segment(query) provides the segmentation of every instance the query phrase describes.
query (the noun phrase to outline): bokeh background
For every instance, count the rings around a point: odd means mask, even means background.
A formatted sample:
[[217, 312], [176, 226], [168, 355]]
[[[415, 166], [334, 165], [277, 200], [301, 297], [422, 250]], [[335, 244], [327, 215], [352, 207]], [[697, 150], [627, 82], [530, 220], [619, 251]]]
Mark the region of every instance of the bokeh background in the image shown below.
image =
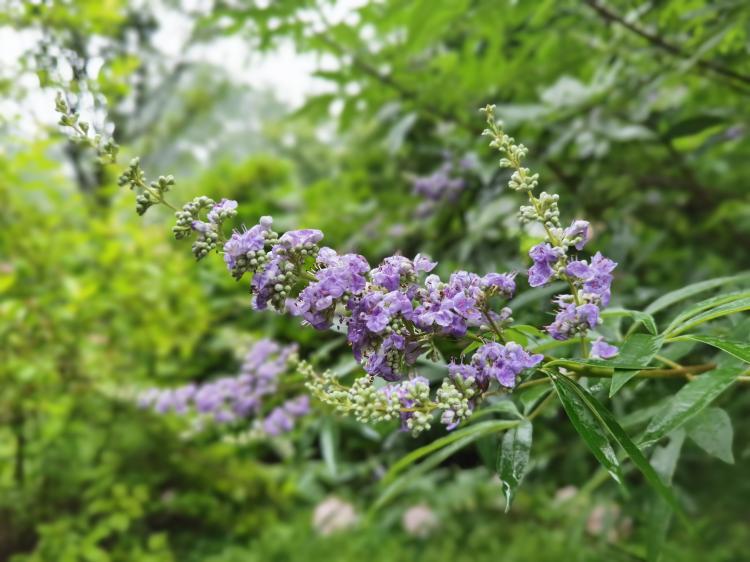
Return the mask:
[[[239, 225], [271, 213], [279, 228], [321, 228], [330, 246], [364, 254], [372, 264], [393, 252], [430, 254], [444, 276], [458, 267], [479, 272], [522, 270], [533, 239], [516, 222], [517, 199], [483, 138], [479, 107], [493, 102], [511, 134], [530, 148], [529, 166], [540, 173], [543, 189], [560, 194], [564, 214], [593, 221], [593, 246], [619, 262], [614, 288], [615, 305], [638, 309], [669, 289], [750, 268], [750, 4], [741, 0], [588, 1], [382, 0], [378, 2], [282, 0], [247, 1], [7, 0], [0, 4], [0, 559], [14, 562], [360, 560], [644, 560], [655, 523], [645, 488], [635, 479], [631, 497], [623, 497], [612, 483], [595, 479], [595, 462], [558, 409], [547, 412], [535, 437], [532, 471], [508, 515], [494, 470], [495, 438], [484, 439], [409, 482], [399, 494], [373, 508], [383, 491], [378, 476], [403, 454], [443, 434], [438, 428], [416, 440], [390, 426], [370, 428], [319, 410], [284, 437], [257, 441], [237, 439], [237, 428], [191, 433], [183, 419], [138, 409], [132, 397], [145, 387], [169, 387], [236, 373], [248, 342], [261, 337], [299, 344], [301, 355], [344, 375], [357, 371], [341, 336], [301, 327], [295, 319], [251, 311], [247, 283], [230, 280], [219, 258], [195, 264], [187, 245], [170, 239], [171, 213], [159, 207], [138, 218], [131, 193], [116, 186], [120, 166], [103, 165], [56, 127], [54, 96], [60, 89], [89, 122], [121, 145], [120, 164], [137, 155], [150, 175], [175, 174], [173, 200], [181, 202], [200, 194], [240, 201]], [[671, 528], [663, 560], [745, 560], [750, 537], [748, 391], [737, 387], [720, 400], [734, 421], [734, 465], [708, 457], [688, 442], [673, 480], [697, 528]], [[513, 316], [528, 323], [545, 324], [548, 308], [544, 291], [517, 296]], [[613, 406], [619, 416], [650, 402], [647, 390], [623, 392]], [[658, 380], [662, 394], [678, 386]]]

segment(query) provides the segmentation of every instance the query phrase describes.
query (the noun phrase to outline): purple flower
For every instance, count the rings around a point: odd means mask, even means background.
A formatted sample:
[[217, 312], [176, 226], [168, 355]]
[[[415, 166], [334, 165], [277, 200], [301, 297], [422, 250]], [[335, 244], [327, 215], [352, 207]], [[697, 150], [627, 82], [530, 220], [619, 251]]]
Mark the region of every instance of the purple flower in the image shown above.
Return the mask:
[[398, 255], [385, 258], [381, 264], [371, 272], [371, 278], [373, 283], [389, 291], [399, 290], [402, 280], [412, 282], [416, 273], [415, 264], [407, 258]]
[[[429, 389], [429, 380], [421, 376], [417, 376], [397, 383], [389, 384], [381, 388], [379, 392], [382, 392], [391, 399], [395, 399], [399, 404], [401, 408], [413, 408], [416, 404], [412, 397], [418, 393], [420, 385], [424, 391]], [[413, 412], [404, 412], [402, 411], [400, 415], [401, 419], [401, 428], [404, 432], [409, 430], [408, 421], [414, 416]]]
[[590, 226], [588, 221], [582, 220], [574, 220], [571, 224], [564, 232], [564, 238], [569, 241], [577, 240], [574, 245], [577, 250], [581, 251], [590, 238]]
[[534, 262], [528, 273], [529, 275], [529, 286], [536, 287], [546, 284], [554, 274], [553, 267], [561, 257], [562, 253], [559, 248], [554, 248], [547, 243], [540, 243], [532, 248], [528, 253]]
[[584, 292], [595, 297], [604, 306], [609, 304], [611, 293], [610, 289], [613, 278], [612, 272], [617, 265], [617, 263], [603, 256], [598, 251], [591, 260], [590, 266], [585, 260], [572, 261], [566, 268], [566, 273], [578, 279], [583, 282], [583, 288]]
[[310, 247], [316, 244], [323, 239], [323, 234], [320, 230], [312, 229], [303, 229], [301, 230], [286, 231], [279, 239], [279, 244], [287, 249], [302, 249], [309, 245]]
[[446, 200], [451, 201], [455, 200], [467, 184], [464, 179], [460, 177], [453, 177], [454, 167], [450, 161], [445, 161], [439, 168], [429, 175], [416, 177], [412, 178], [412, 190], [414, 194], [424, 197], [431, 201], [435, 201]]
[[263, 250], [264, 248], [267, 235], [270, 231], [270, 223], [264, 225], [262, 222], [249, 229], [242, 232], [235, 231], [223, 247], [224, 255], [224, 260], [230, 272], [234, 272], [237, 266], [237, 261], [241, 258], [247, 258], [248, 252], [258, 252]]
[[371, 269], [364, 257], [354, 254], [345, 254], [340, 256], [334, 251], [329, 248], [321, 248], [317, 258], [318, 263], [324, 267], [313, 274], [318, 281], [312, 283], [302, 290], [296, 301], [292, 302], [289, 308], [293, 315], [303, 316], [305, 320], [317, 329], [324, 329], [330, 326], [336, 304], [345, 296], [359, 295], [364, 289], [366, 285], [365, 274]]
[[421, 254], [417, 254], [413, 260], [415, 272], [423, 272], [427, 273], [431, 271], [438, 263], [431, 261], [428, 257]]
[[277, 436], [292, 430], [296, 420], [308, 414], [310, 406], [308, 395], [301, 395], [288, 400], [281, 405], [273, 409], [269, 415], [263, 420], [262, 426], [265, 433], [272, 436]]
[[215, 204], [208, 213], [207, 217], [209, 221], [214, 224], [219, 224], [224, 220], [229, 217], [236, 215], [236, 210], [238, 206], [237, 201], [226, 199], [222, 199], [219, 203]]
[[619, 353], [619, 349], [615, 346], [611, 345], [604, 341], [602, 337], [598, 338], [593, 342], [591, 350], [591, 356], [595, 358], [609, 359], [615, 356]]
[[542, 361], [543, 355], [539, 354], [531, 355], [525, 349], [515, 342], [509, 342], [505, 345], [494, 342], [490, 342], [482, 346], [477, 350], [472, 358], [471, 364], [476, 369], [478, 381], [485, 385], [492, 377], [502, 385], [509, 388], [514, 386], [516, 377], [523, 370], [537, 365]]
[[482, 277], [481, 283], [483, 287], [492, 289], [503, 296], [508, 299], [512, 298], [516, 289], [515, 279], [514, 281], [515, 274], [506, 273], [502, 274], [494, 273], [489, 273]]
[[595, 304], [589, 303], [578, 305], [574, 303], [566, 303], [561, 301], [559, 310], [555, 318], [554, 322], [546, 327], [547, 332], [555, 339], [560, 340], [565, 340], [570, 338], [579, 333], [583, 333], [599, 324], [600, 320], [599, 313], [599, 308]]

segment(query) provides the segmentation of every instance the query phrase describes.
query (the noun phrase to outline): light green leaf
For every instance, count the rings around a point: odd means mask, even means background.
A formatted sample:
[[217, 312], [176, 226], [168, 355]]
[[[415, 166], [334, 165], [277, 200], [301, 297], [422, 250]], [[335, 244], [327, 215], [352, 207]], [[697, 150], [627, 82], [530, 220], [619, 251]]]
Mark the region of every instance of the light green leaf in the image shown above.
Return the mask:
[[744, 342], [726, 340], [718, 337], [699, 334], [689, 334], [680, 336], [674, 341], [681, 341], [688, 340], [700, 342], [717, 348], [745, 362], [750, 363], [750, 343]]
[[338, 452], [338, 428], [331, 418], [326, 418], [322, 424], [320, 435], [320, 441], [321, 453], [327, 469], [330, 475], [335, 478], [338, 473], [337, 450]]
[[738, 275], [718, 278], [704, 281], [689, 285], [681, 289], [666, 294], [657, 299], [643, 311], [652, 315], [676, 303], [689, 298], [693, 296], [719, 287], [734, 282], [740, 282], [750, 279], [750, 272], [745, 272]]
[[670, 401], [654, 416], [641, 439], [642, 446], [646, 446], [654, 443], [676, 429], [682, 426], [706, 408], [712, 401], [732, 384], [742, 371], [742, 368], [732, 365], [728, 365], [701, 375], [684, 385]]
[[[618, 357], [621, 362], [628, 364], [641, 364], [644, 368], [650, 363], [663, 344], [663, 339], [659, 336], [644, 334], [632, 334], [622, 345]], [[640, 371], [620, 369], [615, 369], [612, 377], [609, 396], [612, 397], [631, 379]]]
[[654, 319], [652, 315], [645, 312], [625, 309], [612, 308], [604, 311], [601, 313], [602, 318], [630, 317], [634, 321], [627, 333], [631, 333], [642, 323], [650, 333], [654, 335], [658, 334], [658, 330]]
[[680, 312], [670, 323], [665, 332], [669, 332], [683, 324], [690, 319], [705, 311], [745, 298], [750, 297], [750, 292], [745, 291], [726, 294], [721, 294], [699, 302], [684, 311]]
[[532, 441], [533, 427], [530, 421], [524, 420], [521, 424], [507, 431], [504, 435], [498, 453], [497, 470], [501, 479], [506, 500], [505, 512], [508, 512], [516, 492], [524, 477], [528, 466]]
[[[662, 498], [657, 496], [653, 499], [648, 516], [649, 523], [647, 527], [647, 559], [653, 562], [658, 561], [671, 521], [672, 514], [668, 503]], [[675, 469], [680, 456], [685, 437], [685, 431], [679, 430], [671, 434], [668, 445], [661, 447], [656, 447], [651, 458], [651, 464], [666, 484], [671, 485]]]
[[750, 310], [750, 297], [745, 297], [708, 310], [700, 314], [694, 316], [680, 325], [666, 332], [667, 336], [673, 337], [694, 328], [699, 325], [716, 319], [725, 316]]
[[734, 464], [734, 459], [732, 450], [733, 430], [731, 420], [727, 412], [720, 408], [710, 407], [694, 417], [685, 426], [689, 437], [700, 447], [708, 453], [729, 464]]
[[413, 451], [403, 457], [393, 465], [383, 477], [383, 483], [387, 483], [391, 481], [401, 472], [412, 464], [420, 459], [453, 443], [466, 438], [470, 438], [469, 442], [479, 438], [483, 435], [489, 434], [512, 428], [518, 425], [521, 422], [517, 420], [489, 420], [483, 422], [477, 423], [454, 431], [443, 437]]

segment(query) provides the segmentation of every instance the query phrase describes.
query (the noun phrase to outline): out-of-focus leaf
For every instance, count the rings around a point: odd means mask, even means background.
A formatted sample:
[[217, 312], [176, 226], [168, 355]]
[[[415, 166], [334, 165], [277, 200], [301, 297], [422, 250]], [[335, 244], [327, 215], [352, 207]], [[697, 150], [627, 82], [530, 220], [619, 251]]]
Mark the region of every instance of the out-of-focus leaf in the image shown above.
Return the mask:
[[737, 275], [718, 278], [704, 281], [689, 285], [678, 290], [663, 295], [649, 305], [644, 312], [648, 313], [652, 315], [676, 303], [706, 291], [714, 289], [730, 283], [745, 281], [750, 279], [750, 272], [745, 272]]
[[338, 428], [331, 418], [326, 418], [323, 422], [321, 427], [320, 438], [321, 453], [328, 471], [332, 477], [336, 477], [338, 473], [338, 461], [337, 457], [338, 445]]
[[691, 117], [678, 122], [672, 125], [667, 131], [664, 136], [670, 140], [682, 137], [690, 136], [701, 132], [705, 130], [725, 123], [725, 119], [719, 116], [707, 115], [701, 115], [699, 116]]
[[732, 450], [733, 429], [730, 417], [725, 410], [719, 408], [711, 407], [704, 410], [689, 421], [685, 426], [688, 436], [700, 447], [708, 453], [729, 464], [734, 464], [734, 458]]
[[497, 470], [501, 479], [506, 500], [505, 512], [509, 510], [517, 489], [524, 478], [529, 462], [533, 431], [532, 422], [525, 420], [517, 426], [505, 432], [498, 453]]
[[[653, 499], [648, 516], [649, 524], [647, 528], [647, 557], [649, 561], [654, 562], [658, 561], [672, 517], [670, 506], [663, 498], [657, 496]], [[685, 437], [685, 431], [678, 430], [672, 434], [668, 445], [655, 448], [651, 458], [651, 464], [666, 484], [671, 485], [674, 472], [681, 452]]]

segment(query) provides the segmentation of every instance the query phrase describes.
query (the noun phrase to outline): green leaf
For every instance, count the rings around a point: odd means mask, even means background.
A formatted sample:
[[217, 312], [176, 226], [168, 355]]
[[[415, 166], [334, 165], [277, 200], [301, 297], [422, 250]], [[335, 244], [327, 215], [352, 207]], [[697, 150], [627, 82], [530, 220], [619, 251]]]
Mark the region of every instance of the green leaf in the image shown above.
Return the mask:
[[504, 435], [499, 450], [497, 465], [497, 470], [501, 479], [506, 500], [505, 512], [508, 512], [516, 492], [524, 477], [528, 466], [532, 441], [533, 427], [530, 421], [524, 420], [521, 424], [507, 431]]
[[[658, 561], [671, 521], [672, 514], [668, 503], [658, 496], [653, 499], [648, 515], [647, 536], [647, 558], [651, 561]], [[665, 483], [671, 485], [674, 472], [680, 456], [686, 432], [679, 430], [671, 434], [668, 445], [661, 447], [656, 447], [651, 458], [651, 464]]]
[[523, 390], [519, 395], [519, 399], [523, 406], [524, 415], [528, 415], [537, 403], [551, 391], [550, 387], [547, 385], [535, 385]]
[[397, 475], [412, 464], [420, 459], [453, 443], [468, 437], [470, 442], [482, 436], [518, 426], [521, 421], [515, 420], [489, 420], [484, 422], [476, 423], [452, 432], [447, 435], [413, 451], [403, 457], [392, 466], [384, 476], [382, 480], [384, 484], [392, 481]]
[[[622, 345], [618, 357], [620, 361], [626, 364], [641, 364], [644, 368], [650, 363], [663, 344], [663, 338], [659, 336], [644, 334], [632, 334]], [[630, 380], [640, 371], [633, 370], [615, 369], [611, 382], [609, 396], [612, 397]]]
[[681, 289], [666, 294], [657, 299], [643, 311], [652, 315], [676, 303], [706, 291], [734, 282], [744, 281], [750, 278], [750, 272], [745, 272], [738, 275], [718, 278], [704, 281], [689, 285]]
[[338, 473], [337, 450], [338, 452], [338, 428], [331, 418], [326, 418], [323, 422], [320, 434], [320, 441], [321, 453], [329, 474], [335, 478]]
[[733, 429], [730, 417], [725, 410], [719, 408], [711, 407], [706, 409], [689, 421], [685, 426], [689, 437], [706, 452], [729, 464], [735, 464], [732, 450]]
[[571, 385], [567, 383], [572, 381], [567, 377], [560, 375], [555, 375], [550, 377], [566, 412], [574, 427], [596, 458], [618, 484], [624, 485], [620, 462], [607, 433], [595, 413], [581, 397], [576, 384]]
[[665, 134], [665, 138], [672, 140], [682, 137], [691, 136], [701, 132], [705, 130], [725, 123], [725, 118], [712, 115], [701, 115], [699, 116], [691, 117], [678, 122], [672, 125]]
[[[597, 458], [604, 457], [607, 464], [604, 465], [611, 474], [612, 456], [615, 460], [615, 465], [621, 480], [619, 461], [613, 451], [612, 447], [609, 443], [610, 439], [620, 446], [644, 476], [649, 484], [664, 498], [685, 523], [689, 524], [677, 500], [669, 487], [665, 485], [637, 445], [630, 438], [622, 428], [611, 413], [598, 402], [595, 397], [573, 380], [565, 376], [552, 374], [551, 377], [561, 399], [565, 396], [564, 406], [571, 420], [578, 418], [579, 425], [582, 418], [589, 420], [584, 429], [587, 434], [584, 438]], [[603, 448], [599, 438], [603, 433], [606, 437], [607, 448]], [[595, 433], [591, 420], [599, 426], [599, 431]], [[591, 434], [596, 434], [597, 439], [590, 439]]]
[[750, 363], [750, 343], [744, 342], [726, 340], [715, 336], [686, 334], [678, 337], [674, 341], [681, 341], [688, 340], [700, 342], [712, 346], [721, 350], [747, 363]]
[[642, 323], [650, 333], [654, 335], [658, 334], [658, 328], [652, 315], [645, 312], [625, 309], [612, 308], [604, 311], [601, 313], [602, 318], [630, 317], [634, 321], [628, 332], [629, 333], [633, 332], [638, 325]]
[[699, 302], [677, 315], [670, 323], [665, 332], [669, 332], [684, 323], [690, 319], [707, 310], [745, 298], [750, 296], [750, 292], [745, 291], [726, 294], [718, 295]]
[[646, 446], [652, 444], [686, 423], [706, 408], [712, 401], [732, 384], [742, 371], [742, 368], [732, 365], [728, 365], [703, 374], [684, 385], [677, 393], [653, 418], [647, 428], [641, 440], [641, 445]]
[[716, 319], [725, 316], [750, 310], [750, 297], [745, 297], [708, 310], [689, 319], [689, 320], [667, 332], [666, 334], [673, 337], [691, 329], [699, 325]]

